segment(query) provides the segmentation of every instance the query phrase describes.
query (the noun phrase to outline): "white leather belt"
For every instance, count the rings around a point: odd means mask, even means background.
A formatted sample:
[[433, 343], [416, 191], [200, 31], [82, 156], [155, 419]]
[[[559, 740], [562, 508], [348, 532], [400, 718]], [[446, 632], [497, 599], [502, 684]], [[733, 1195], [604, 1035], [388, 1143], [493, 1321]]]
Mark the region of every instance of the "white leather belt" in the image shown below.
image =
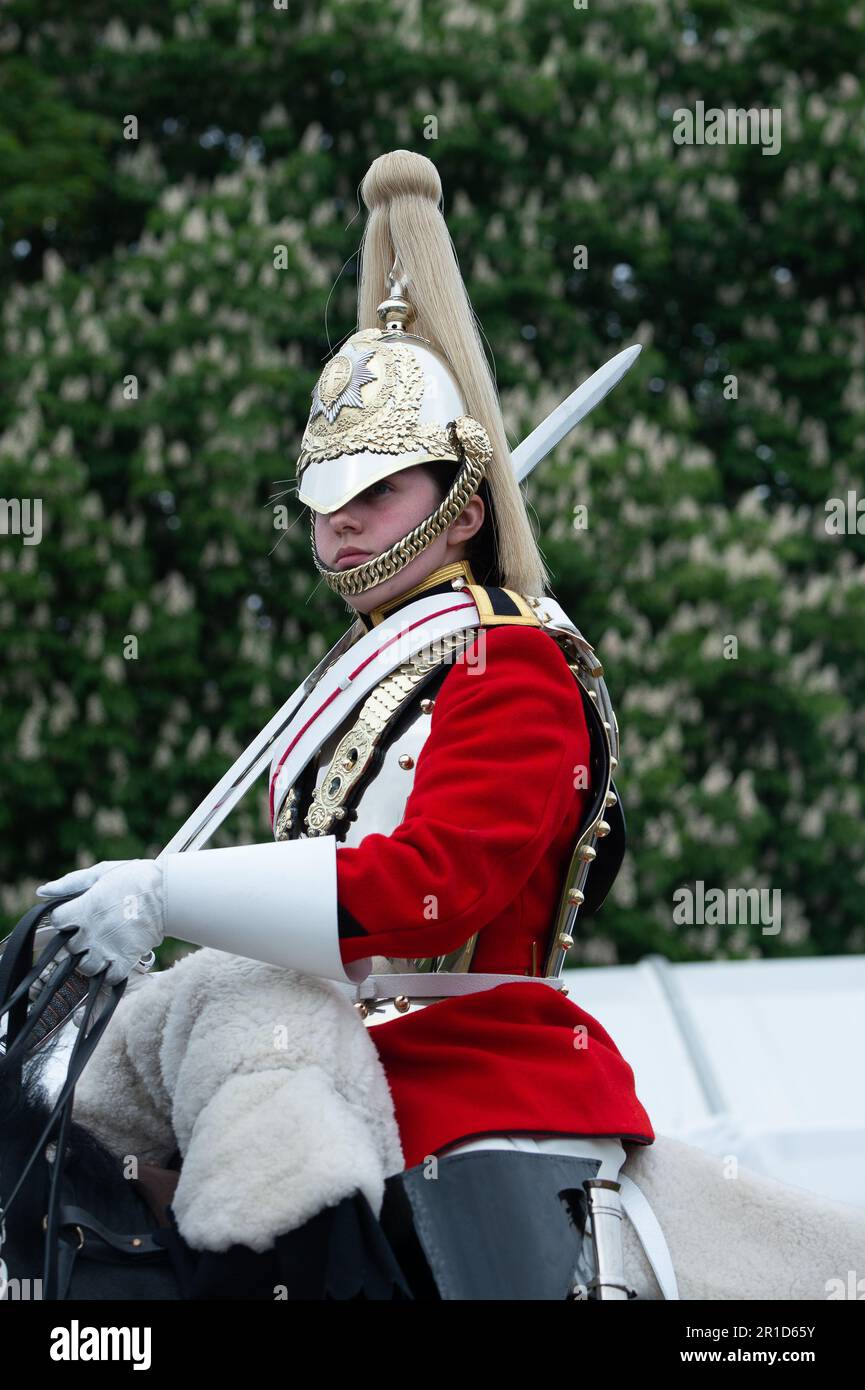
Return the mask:
[[364, 1022], [369, 1026], [374, 1026], [448, 998], [464, 996], [510, 983], [544, 985], [566, 995], [568, 990], [561, 979], [525, 975], [488, 973], [413, 972], [397, 974], [371, 975], [358, 984], [333, 981], [356, 1006], [364, 1005]]
[[505, 984], [514, 983], [542, 985], [567, 993], [564, 983], [559, 979], [536, 976], [488, 973], [413, 972], [400, 974], [370, 975], [359, 984], [344, 986], [356, 1002], [392, 999], [401, 996], [411, 999], [437, 999], [470, 994]]

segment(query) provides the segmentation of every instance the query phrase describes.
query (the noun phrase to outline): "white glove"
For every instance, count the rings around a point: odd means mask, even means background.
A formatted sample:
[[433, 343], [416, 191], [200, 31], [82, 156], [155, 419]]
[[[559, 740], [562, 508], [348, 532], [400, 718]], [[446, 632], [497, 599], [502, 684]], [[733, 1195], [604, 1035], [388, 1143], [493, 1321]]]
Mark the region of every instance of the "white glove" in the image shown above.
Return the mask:
[[41, 884], [36, 890], [36, 896], [42, 897], [63, 896], [84, 891], [89, 888], [106, 872], [125, 863], [134, 862], [127, 860], [110, 860], [101, 862], [89, 867], [72, 871], [58, 879]]
[[84, 875], [91, 875], [92, 883], [80, 896], [53, 909], [49, 915], [56, 930], [71, 933], [57, 959], [86, 952], [77, 965], [83, 975], [93, 976], [109, 965], [104, 984], [111, 985], [126, 979], [140, 958], [164, 939], [163, 870], [153, 859], [136, 859], [125, 861], [105, 861], [89, 869], [76, 871], [41, 887], [64, 893], [73, 891]]

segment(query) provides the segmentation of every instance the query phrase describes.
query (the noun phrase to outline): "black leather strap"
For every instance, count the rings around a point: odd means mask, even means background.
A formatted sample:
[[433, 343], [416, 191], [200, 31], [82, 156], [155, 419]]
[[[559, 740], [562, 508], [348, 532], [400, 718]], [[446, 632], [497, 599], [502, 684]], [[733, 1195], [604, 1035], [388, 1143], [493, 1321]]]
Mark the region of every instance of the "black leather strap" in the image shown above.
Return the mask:
[[[8, 1212], [55, 1127], [59, 1124], [55, 1157], [52, 1167], [46, 1224], [43, 1295], [46, 1300], [64, 1297], [77, 1253], [65, 1237], [61, 1241], [58, 1217], [68, 1130], [70, 1125], [75, 1085], [126, 989], [125, 979], [111, 988], [109, 998], [91, 1026], [91, 1016], [103, 982], [104, 971], [89, 979], [84, 1013], [70, 1057], [66, 1077], [47, 1122], [8, 1199], [2, 1204]], [[56, 989], [66, 983], [75, 967], [73, 957], [62, 964], [28, 1010], [30, 986], [65, 943], [61, 932], [53, 937], [34, 966], [32, 960], [36, 929], [41, 918], [60, 902], [80, 895], [73, 894], [44, 901], [25, 914], [5, 942], [0, 964], [0, 1015], [8, 1011], [6, 1054], [0, 1058], [0, 1072], [21, 1084], [25, 1057], [32, 1049], [35, 1026], [55, 998]]]
[[68, 1296], [73, 1272], [80, 1245], [77, 1231], [67, 1232], [62, 1230], [58, 1233], [56, 1262], [57, 1274], [57, 1300], [65, 1300]]
[[[626, 826], [621, 798], [611, 778], [610, 786], [617, 796], [616, 804], [604, 810], [604, 817], [610, 826], [610, 834], [597, 840], [595, 861], [591, 865], [584, 888], [585, 898], [580, 913], [581, 919], [591, 916], [600, 909], [621, 867], [626, 847]], [[591, 780], [593, 790], [579, 827], [578, 838], [601, 811], [608, 766], [608, 757], [601, 716], [595, 703], [578, 682], [590, 737], [590, 758]]]
[[152, 1231], [136, 1232], [127, 1234], [112, 1231], [94, 1217], [87, 1209], [74, 1204], [62, 1203], [59, 1210], [59, 1225], [64, 1228], [79, 1228], [83, 1240], [77, 1241], [81, 1249], [88, 1257], [110, 1261], [129, 1258], [139, 1263], [155, 1256], [165, 1257], [165, 1248], [156, 1240]]

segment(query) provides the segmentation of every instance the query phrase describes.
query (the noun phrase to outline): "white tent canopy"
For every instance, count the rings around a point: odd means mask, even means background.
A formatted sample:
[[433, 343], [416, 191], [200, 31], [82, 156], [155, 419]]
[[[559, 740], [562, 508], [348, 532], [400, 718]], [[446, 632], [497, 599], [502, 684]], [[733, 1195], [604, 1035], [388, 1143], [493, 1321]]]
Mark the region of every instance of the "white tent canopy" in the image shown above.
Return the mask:
[[570, 999], [600, 1021], [634, 1071], [637, 1091], [656, 1132], [724, 1155], [734, 1155], [744, 1167], [842, 1201], [865, 1205], [865, 1086], [861, 1077], [865, 1033], [865, 955], [780, 960], [671, 964], [659, 956], [648, 957], [635, 966], [578, 969], [564, 974]]

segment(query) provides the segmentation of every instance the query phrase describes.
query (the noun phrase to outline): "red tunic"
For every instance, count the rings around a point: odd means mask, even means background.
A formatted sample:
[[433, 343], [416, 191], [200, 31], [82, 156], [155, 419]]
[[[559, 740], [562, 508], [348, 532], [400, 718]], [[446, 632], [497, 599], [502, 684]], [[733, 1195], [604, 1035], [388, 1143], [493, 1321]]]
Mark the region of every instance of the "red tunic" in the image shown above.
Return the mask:
[[[507, 625], [484, 629], [485, 655], [481, 663], [478, 636], [469, 648], [467, 661], [452, 665], [437, 696], [402, 822], [390, 835], [368, 834], [357, 847], [337, 847], [337, 891], [342, 960], [348, 963], [371, 956], [424, 957], [453, 951], [479, 931], [472, 971], [532, 974], [532, 941], [536, 942], [539, 972], [588, 790], [578, 784], [577, 769], [589, 765], [589, 736], [582, 701], [564, 655], [550, 635], [532, 626]], [[650, 1144], [656, 1136], [635, 1092], [632, 1070], [600, 1023], [563, 995], [545, 986], [513, 983], [431, 1005], [370, 1028], [391, 1088], [407, 1168], [460, 1139], [491, 1133], [539, 1133], [619, 1137]], [[579, 994], [579, 972], [565, 976], [572, 994]]]

